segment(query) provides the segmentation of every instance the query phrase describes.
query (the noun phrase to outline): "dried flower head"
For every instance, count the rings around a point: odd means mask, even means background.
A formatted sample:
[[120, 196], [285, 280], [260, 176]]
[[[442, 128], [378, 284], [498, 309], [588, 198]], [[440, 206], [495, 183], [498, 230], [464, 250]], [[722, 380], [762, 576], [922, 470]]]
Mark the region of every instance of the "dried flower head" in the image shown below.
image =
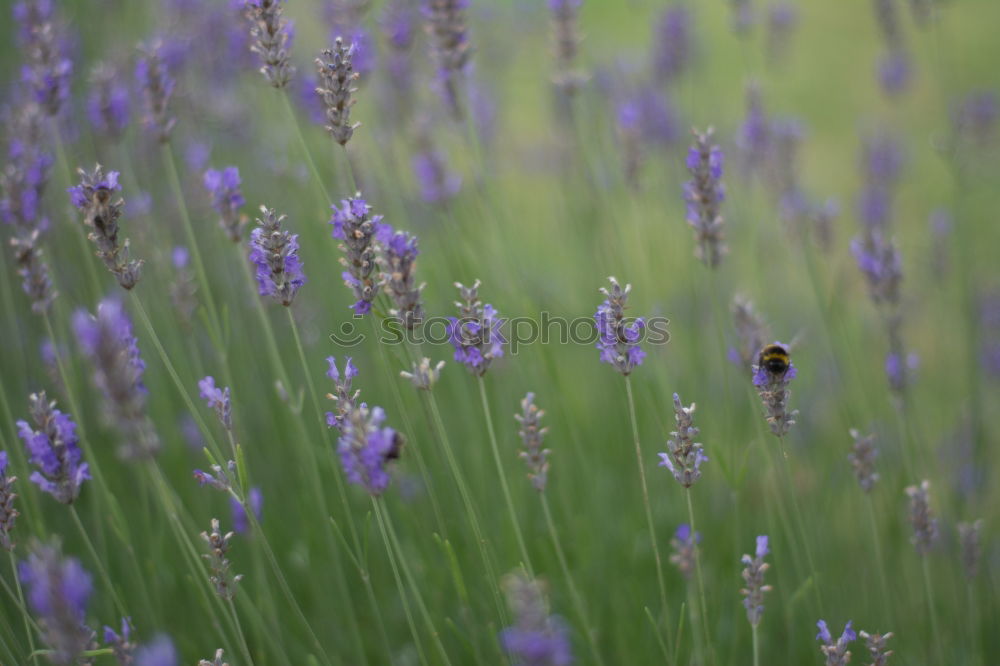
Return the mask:
[[233, 532], [221, 533], [219, 520], [214, 518], [211, 521], [211, 532], [201, 532], [201, 537], [207, 544], [210, 551], [202, 556], [208, 561], [211, 573], [209, 577], [219, 597], [225, 600], [231, 600], [236, 594], [236, 586], [243, 578], [242, 574], [233, 576], [229, 569], [231, 564], [227, 558]]
[[888, 657], [892, 655], [893, 651], [886, 649], [886, 642], [893, 637], [893, 632], [888, 632], [885, 634], [870, 634], [864, 631], [859, 631], [859, 635], [865, 641], [869, 656], [872, 660], [870, 666], [885, 666], [888, 661]]
[[460, 300], [454, 302], [459, 312], [459, 317], [449, 317], [447, 333], [454, 350], [454, 359], [466, 366], [471, 373], [481, 377], [486, 373], [494, 359], [502, 357], [504, 353], [503, 347], [506, 342], [501, 330], [504, 323], [497, 310], [490, 304], [483, 304], [478, 295], [480, 281], [476, 280], [470, 288], [456, 281], [455, 286], [459, 291]]
[[68, 189], [72, 204], [84, 214], [84, 224], [92, 229], [87, 237], [97, 246], [97, 255], [126, 291], [132, 289], [139, 280], [143, 260], [130, 260], [129, 240], [119, 241], [119, 222], [124, 201], [121, 197], [114, 199], [114, 193], [121, 190], [118, 171], [110, 171], [106, 175], [99, 164], [89, 173], [80, 168], [81, 183]]
[[401, 371], [400, 376], [413, 384], [415, 388], [422, 390], [431, 390], [440, 377], [440, 373], [445, 364], [445, 361], [440, 361], [436, 364], [432, 366], [432, 360], [424, 356], [419, 363], [413, 362], [411, 371]]
[[290, 49], [292, 38], [292, 27], [282, 15], [282, 0], [246, 0], [246, 12], [250, 25], [250, 33], [252, 40], [251, 51], [257, 54], [261, 61], [260, 71], [271, 86], [281, 89], [287, 86], [295, 70], [290, 61]]
[[754, 558], [747, 554], [742, 555], [741, 561], [745, 566], [741, 573], [746, 585], [740, 592], [744, 597], [743, 604], [746, 610], [748, 619], [751, 625], [758, 626], [762, 618], [764, 607], [764, 594], [773, 590], [772, 586], [764, 584], [764, 576], [770, 565], [764, 561], [764, 557], [769, 553], [768, 538], [765, 534], [756, 537], [756, 545]]
[[299, 246], [297, 234], [292, 234], [282, 228], [282, 224], [288, 216], [276, 214], [276, 210], [261, 206], [261, 217], [256, 220], [259, 226], [253, 229], [249, 243], [250, 248], [249, 259], [254, 265], [260, 296], [269, 296], [287, 307], [291, 305], [298, 291], [306, 281], [301, 260], [298, 255]]
[[341, 38], [337, 36], [333, 49], [325, 49], [315, 61], [318, 80], [316, 91], [324, 103], [326, 119], [326, 128], [336, 142], [343, 146], [352, 138], [355, 129], [359, 127], [360, 123], [350, 123], [351, 108], [356, 102], [352, 95], [358, 90], [355, 86], [359, 75], [353, 68], [352, 61], [355, 48], [354, 44], [345, 45]]
[[6, 451], [0, 451], [0, 548], [11, 552], [15, 545], [11, 536], [19, 512], [14, 507], [14, 502], [18, 495], [13, 492], [13, 485], [18, 478], [14, 476], [7, 476], [8, 461], [8, 455]]
[[879, 475], [875, 470], [875, 462], [879, 452], [875, 444], [875, 434], [862, 435], [857, 429], [851, 429], [849, 433], [854, 441], [851, 452], [848, 457], [859, 484], [866, 493], [870, 492], [879, 479]]
[[549, 466], [548, 457], [552, 451], [543, 447], [543, 440], [548, 431], [547, 427], [541, 426], [541, 419], [546, 413], [534, 404], [535, 393], [528, 392], [521, 402], [522, 412], [514, 416], [520, 425], [518, 433], [522, 440], [524, 446], [518, 455], [525, 463], [528, 468], [528, 477], [535, 489], [540, 492], [544, 492], [547, 481]]
[[909, 486], [904, 491], [910, 499], [910, 521], [914, 533], [911, 540], [918, 554], [923, 555], [927, 554], [938, 535], [937, 522], [929, 506], [929, 490], [930, 484], [928, 480], [923, 480], [919, 486]]
[[63, 504], [71, 504], [78, 496], [83, 482], [91, 478], [88, 463], [81, 462], [82, 453], [78, 445], [77, 427], [70, 416], [56, 408], [56, 402], [48, 400], [43, 391], [29, 396], [29, 411], [34, 427], [24, 420], [17, 421], [18, 433], [24, 443], [29, 455], [29, 462], [39, 468], [29, 478], [43, 491], [50, 494]]
[[701, 464], [710, 460], [704, 454], [703, 445], [694, 441], [699, 433], [699, 429], [693, 426], [692, 415], [696, 407], [693, 402], [689, 407], [684, 407], [680, 400], [679, 395], [675, 393], [673, 397], [673, 401], [677, 431], [671, 432], [672, 438], [667, 441], [668, 452], [658, 454], [661, 459], [660, 466], [668, 468], [678, 482], [685, 488], [690, 488], [701, 476], [700, 468]]
[[594, 318], [599, 338], [596, 346], [600, 353], [600, 361], [611, 365], [620, 373], [627, 376], [644, 361], [646, 354], [639, 346], [646, 320], [640, 317], [634, 319], [624, 316], [631, 287], [628, 283], [623, 289], [613, 276], [608, 278], [612, 288], [601, 288], [600, 292], [606, 297], [595, 313]]

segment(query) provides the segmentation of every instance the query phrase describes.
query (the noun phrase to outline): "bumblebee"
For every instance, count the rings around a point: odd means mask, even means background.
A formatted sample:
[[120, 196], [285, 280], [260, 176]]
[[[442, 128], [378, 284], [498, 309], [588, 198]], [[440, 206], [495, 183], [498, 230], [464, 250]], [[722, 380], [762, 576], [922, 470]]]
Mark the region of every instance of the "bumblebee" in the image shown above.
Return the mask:
[[790, 366], [790, 355], [786, 347], [777, 343], [764, 346], [761, 350], [759, 354], [757, 365], [773, 376], [783, 376], [788, 370]]
[[396, 431], [393, 435], [392, 443], [389, 449], [384, 455], [384, 460], [387, 462], [391, 460], [397, 460], [401, 457], [402, 449], [407, 439], [401, 434]]

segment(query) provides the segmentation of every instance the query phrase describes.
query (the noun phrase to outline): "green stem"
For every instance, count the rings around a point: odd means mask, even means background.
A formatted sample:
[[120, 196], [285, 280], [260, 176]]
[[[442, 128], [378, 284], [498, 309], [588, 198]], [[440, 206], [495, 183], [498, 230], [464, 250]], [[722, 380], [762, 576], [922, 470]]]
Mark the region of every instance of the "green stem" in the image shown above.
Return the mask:
[[759, 647], [758, 628], [756, 624], [751, 625], [752, 637], [753, 661], [753, 666], [759, 666]]
[[592, 627], [588, 619], [584, 604], [568, 565], [551, 513], [546, 494], [542, 492], [540, 496], [544, 514], [549, 533], [552, 540], [561, 569], [569, 587], [570, 592], [594, 658], [598, 664], [604, 664]]
[[873, 500], [870, 494], [866, 494], [866, 502], [872, 536], [874, 550], [884, 607], [883, 611], [885, 615], [886, 621], [889, 626], [895, 626], [892, 617], [892, 607], [882, 552], [880, 530], [879, 531]]
[[306, 142], [296, 114], [288, 93], [287, 91], [281, 94], [285, 107], [295, 131], [300, 148], [309, 166], [311, 172], [314, 178], [321, 189], [327, 205], [333, 204], [333, 200], [320, 174]]
[[34, 625], [36, 630], [39, 630], [28, 612], [25, 602], [22, 588], [16, 565], [16, 559], [11, 549], [9, 556], [12, 574], [17, 594], [16, 599], [18, 605], [21, 612], [30, 651], [33, 656], [33, 660], [37, 665], [37, 656], [34, 656], [35, 650], [34, 637], [31, 626]]
[[88, 533], [80, 518], [75, 505], [70, 504], [68, 508], [71, 516], [97, 569], [101, 578], [111, 594], [115, 605], [118, 612], [121, 617], [128, 617], [129, 615], [124, 604], [112, 582], [102, 559], [97, 553]]
[[673, 639], [669, 619], [670, 615], [662, 566], [662, 562], [655, 531], [654, 524], [646, 479], [633, 394], [630, 377], [625, 375], [625, 385], [635, 451], [641, 486], [645, 515], [655, 562], [661, 605], [661, 612], [666, 618], [668, 646], [672, 645]]
[[241, 623], [232, 598], [227, 599], [228, 607], [239, 638], [241, 650], [243, 651], [243, 656], [247, 664], [254, 664], [253, 659], [251, 655]]
[[785, 484], [790, 497], [794, 516], [799, 534], [809, 567], [818, 606], [819, 617], [825, 616], [823, 601], [816, 569], [809, 540], [806, 533], [797, 494], [795, 490], [788, 456], [784, 446], [784, 438], [779, 435], [780, 456], [782, 460], [785, 477]]
[[495, 463], [506, 505], [513, 525], [521, 556], [530, 577], [534, 577], [533, 569], [530, 560], [520, 525], [513, 503], [511, 494], [506, 479], [501, 460], [486, 391], [484, 378], [480, 376], [478, 380], [481, 402], [486, 421], [493, 459]]
[[943, 652], [935, 602], [932, 588], [928, 556], [922, 555], [922, 562], [923, 576], [929, 615], [931, 621], [934, 647], [937, 657], [937, 662], [942, 664], [946, 663]]
[[714, 654], [708, 626], [706, 598], [705, 591], [703, 574], [700, 555], [700, 549], [697, 544], [697, 534], [690, 488], [685, 490], [692, 540], [694, 541], [696, 573], [699, 595], [700, 621], [701, 620], [706, 652], [710, 655], [710, 662], [714, 662]]

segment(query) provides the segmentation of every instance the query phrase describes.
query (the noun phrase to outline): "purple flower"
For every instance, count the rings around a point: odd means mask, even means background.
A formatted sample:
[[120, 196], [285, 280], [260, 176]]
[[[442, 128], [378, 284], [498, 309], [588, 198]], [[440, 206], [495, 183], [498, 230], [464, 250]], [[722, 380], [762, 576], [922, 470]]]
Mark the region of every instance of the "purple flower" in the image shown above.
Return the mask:
[[18, 478], [6, 475], [9, 461], [7, 452], [0, 450], [0, 548], [11, 552], [15, 545], [10, 535], [15, 525], [16, 518], [20, 514], [14, 507], [14, 501], [17, 496], [13, 491], [13, 484]]
[[286, 307], [291, 305], [298, 291], [306, 281], [298, 251], [298, 236], [282, 229], [281, 226], [287, 216], [277, 214], [275, 210], [261, 205], [262, 218], [256, 218], [258, 226], [251, 232], [249, 260], [255, 266], [259, 292], [260, 296], [270, 296]]
[[655, 26], [653, 52], [653, 68], [658, 81], [662, 83], [669, 83], [675, 80], [682, 74], [690, 59], [692, 50], [691, 19], [689, 11], [684, 6], [673, 6], [663, 11]]
[[355, 102], [353, 95], [357, 90], [355, 84], [359, 77], [352, 64], [355, 48], [354, 44], [345, 45], [341, 37], [336, 37], [333, 49], [326, 49], [321, 52], [321, 57], [315, 60], [318, 82], [316, 90], [324, 102], [326, 118], [326, 128], [336, 142], [343, 146], [352, 138], [354, 131], [361, 123], [350, 123], [351, 108]]
[[90, 123], [96, 132], [113, 140], [120, 139], [128, 125], [130, 112], [130, 94], [127, 86], [121, 82], [118, 73], [109, 67], [100, 65], [94, 71], [91, 77], [91, 87], [87, 102], [87, 112]]
[[107, 299], [99, 303], [95, 317], [81, 309], [74, 314], [72, 322], [77, 341], [93, 366], [93, 382], [106, 398], [104, 414], [109, 423], [117, 428], [127, 439], [120, 448], [120, 454], [126, 458], [150, 457], [159, 449], [159, 441], [146, 413], [147, 390], [142, 380], [145, 367], [132, 331], [132, 324], [119, 301], [115, 299]]
[[349, 483], [362, 486], [373, 496], [381, 495], [389, 485], [390, 477], [386, 464], [391, 460], [399, 458], [403, 441], [402, 436], [390, 427], [382, 425], [385, 419], [385, 414], [381, 407], [368, 408], [363, 402], [351, 410], [344, 420], [338, 445], [338, 453], [346, 476]]
[[26, 60], [21, 71], [21, 79], [28, 87], [35, 102], [50, 116], [55, 116], [69, 98], [70, 92], [69, 87], [73, 64], [66, 54], [66, 42], [56, 32], [52, 2], [23, 2], [15, 5], [13, 14], [20, 26], [19, 32]]
[[234, 166], [228, 166], [222, 170], [210, 169], [205, 172], [203, 178], [203, 183], [212, 198], [212, 206], [220, 214], [220, 224], [226, 230], [232, 242], [239, 242], [242, 237], [242, 229], [247, 220], [245, 215], [241, 214], [239, 210], [246, 202], [241, 191], [241, 181], [238, 168]]
[[78, 496], [83, 482], [90, 478], [88, 463], [81, 462], [82, 453], [79, 447], [75, 424], [69, 415], [55, 408], [56, 401], [48, 401], [45, 392], [29, 395], [29, 411], [35, 427], [23, 420], [17, 421], [18, 433], [24, 443], [29, 455], [29, 462], [40, 468], [31, 474], [30, 480], [38, 486], [64, 504], [71, 504]]
[[764, 584], [764, 575], [770, 566], [762, 560], [769, 552], [767, 535], [761, 535], [756, 537], [755, 557], [743, 554], [741, 561], [745, 566], [741, 574], [746, 585], [740, 592], [744, 597], [743, 604], [746, 610], [748, 620], [752, 626], [757, 626], [761, 621], [764, 609], [764, 594], [772, 590], [772, 586]]
[[435, 204], [441, 204], [447, 202], [456, 196], [461, 188], [461, 177], [449, 170], [443, 154], [429, 145], [429, 141], [423, 141], [412, 158], [411, 165], [419, 187], [421, 198], [428, 203]]
[[[232, 514], [233, 528], [237, 533], [246, 533], [250, 531], [250, 522], [243, 504], [233, 497], [230, 497], [230, 505]], [[261, 519], [263, 500], [262, 492], [256, 486], [249, 489], [247, 496], [247, 502], [257, 522]]]
[[852, 622], [848, 620], [840, 637], [834, 642], [826, 622], [822, 619], [817, 622], [818, 632], [815, 638], [825, 644], [819, 648], [825, 657], [825, 666], [846, 666], [850, 660], [851, 654], [847, 648], [849, 643], [856, 640], [857, 636], [852, 627]]
[[21, 582], [25, 585], [28, 604], [39, 619], [45, 645], [52, 651], [48, 658], [54, 663], [68, 665], [78, 663], [78, 659], [88, 647], [92, 632], [84, 624], [87, 603], [92, 591], [91, 577], [76, 558], [63, 558], [56, 543], [52, 545], [36, 543], [18, 569]]
[[623, 289], [614, 277], [609, 277], [611, 288], [601, 288], [600, 292], [606, 297], [595, 313], [594, 318], [599, 339], [596, 346], [600, 353], [600, 361], [611, 365], [622, 374], [627, 376], [644, 361], [646, 353], [639, 347], [646, 321], [642, 317], [634, 319], [627, 318], [624, 313], [632, 286], [628, 284]]
[[720, 213], [721, 204], [725, 197], [725, 189], [721, 181], [723, 169], [723, 153], [719, 147], [711, 144], [713, 131], [710, 127], [705, 133], [695, 132], [695, 143], [689, 149], [686, 163], [693, 179], [686, 182], [683, 187], [684, 198], [687, 204], [687, 221], [695, 233], [696, 244], [695, 256], [711, 268], [717, 266], [726, 250], [723, 240], [723, 219]]
[[462, 111], [458, 98], [458, 87], [459, 81], [467, 66], [471, 52], [466, 27], [464, 12], [470, 0], [422, 0], [422, 5], [435, 60], [438, 81], [443, 99], [451, 114], [456, 118], [461, 117]]
[[200, 397], [206, 402], [207, 406], [215, 411], [217, 416], [224, 427], [228, 431], [232, 431], [232, 421], [230, 391], [229, 387], [221, 388], [216, 387], [214, 377], [207, 376], [198, 382]]
[[674, 552], [670, 556], [669, 561], [677, 567], [685, 579], [690, 579], [696, 570], [697, 562], [697, 545], [701, 540], [701, 533], [692, 532], [690, 525], [685, 523], [678, 526], [671, 541], [671, 546]]
[[143, 92], [145, 108], [144, 115], [144, 123], [152, 131], [160, 143], [166, 143], [175, 122], [167, 107], [175, 86], [175, 82], [167, 70], [167, 65], [162, 55], [163, 43], [155, 42], [141, 50], [139, 59], [136, 64], [135, 77]]
[[514, 624], [501, 631], [499, 638], [501, 646], [507, 654], [520, 659], [526, 664], [554, 666], [565, 666], [572, 663], [571, 647], [567, 628], [560, 617], [549, 615], [546, 600], [538, 583], [517, 572], [504, 577], [501, 584], [514, 617]]
[[371, 208], [358, 192], [354, 197], [343, 200], [340, 209], [336, 205], [330, 206], [334, 211], [330, 221], [333, 228], [332, 236], [342, 241], [339, 246], [344, 255], [339, 261], [345, 269], [342, 274], [345, 283], [353, 292], [356, 302], [351, 306], [357, 315], [367, 314], [381, 287], [376, 269], [376, 249], [374, 241], [382, 226], [382, 215], [371, 215]]
[[937, 520], [929, 505], [929, 481], [923, 480], [920, 484], [907, 487], [904, 491], [910, 499], [910, 520], [913, 531], [911, 541], [919, 555], [924, 556], [929, 552], [938, 535], [938, 529]]
[[136, 651], [134, 666], [178, 666], [179, 660], [175, 647], [169, 637], [161, 634], [153, 639], [154, 640]]
[[337, 367], [335, 357], [331, 356], [326, 359], [328, 363], [327, 375], [335, 384], [335, 394], [326, 394], [328, 398], [334, 401], [337, 412], [326, 412], [326, 422], [328, 426], [342, 431], [347, 417], [355, 407], [360, 390], [352, 390], [352, 380], [359, 373], [350, 356], [345, 359], [343, 373]]
[[912, 71], [909, 57], [905, 51], [896, 50], [888, 53], [882, 57], [878, 64], [878, 80], [883, 91], [890, 96], [896, 96], [906, 91], [910, 83]]
[[495, 358], [501, 358], [504, 354], [503, 346], [506, 342], [501, 330], [505, 321], [491, 304], [483, 304], [477, 295], [481, 282], [478, 280], [469, 288], [456, 281], [455, 286], [459, 291], [461, 300], [456, 302], [460, 317], [449, 317], [446, 329], [449, 340], [454, 350], [454, 359], [465, 365], [470, 372], [481, 377], [486, 373]]
[[406, 328], [412, 330], [423, 318], [423, 307], [421, 301], [421, 292], [424, 285], [416, 283], [414, 272], [416, 259], [419, 254], [417, 237], [408, 232], [394, 230], [389, 224], [383, 224], [376, 234], [379, 244], [378, 264], [381, 270], [380, 282], [391, 299], [395, 307], [388, 311], [391, 315], [400, 319]]
[[759, 86], [753, 82], [746, 86], [745, 98], [746, 102], [746, 115], [744, 121], [739, 130], [736, 141], [742, 158], [742, 166], [748, 175], [752, 176], [765, 166], [769, 156], [771, 125], [763, 106], [762, 98]]
[[[765, 408], [765, 417], [773, 434], [782, 438], [795, 422], [797, 410], [789, 412], [786, 407], [789, 396], [788, 384], [797, 376], [797, 369], [791, 361], [788, 347], [779, 341], [763, 347], [759, 355], [758, 363], [752, 366], [752, 382], [758, 393]], [[768, 362], [768, 355], [775, 357], [773, 362]]]
[[87, 237], [97, 246], [97, 255], [125, 290], [131, 290], [139, 280], [143, 260], [130, 260], [130, 247], [128, 239], [123, 240], [119, 236], [120, 229], [119, 222], [124, 202], [121, 198], [113, 199], [113, 193], [121, 190], [118, 171], [109, 171], [106, 175], [99, 163], [90, 173], [78, 168], [81, 181], [79, 185], [68, 188], [71, 203], [82, 212], [84, 225], [92, 230]]
[[111, 648], [115, 657], [120, 664], [134, 664], [134, 653], [137, 645], [131, 642], [131, 618], [127, 617], [122, 617], [120, 628], [121, 632], [120, 634], [109, 626], [105, 625], [103, 629], [103, 635], [104, 643]]
[[671, 433], [672, 437], [667, 443], [669, 453], [659, 453], [661, 460], [660, 466], [668, 468], [678, 482], [685, 488], [689, 488], [701, 477], [700, 468], [701, 464], [710, 460], [704, 454], [702, 445], [693, 440], [699, 435], [699, 429], [693, 426], [692, 415], [695, 409], [694, 402], [688, 407], [684, 407], [680, 400], [679, 395], [675, 393], [673, 399], [675, 418], [678, 430]]

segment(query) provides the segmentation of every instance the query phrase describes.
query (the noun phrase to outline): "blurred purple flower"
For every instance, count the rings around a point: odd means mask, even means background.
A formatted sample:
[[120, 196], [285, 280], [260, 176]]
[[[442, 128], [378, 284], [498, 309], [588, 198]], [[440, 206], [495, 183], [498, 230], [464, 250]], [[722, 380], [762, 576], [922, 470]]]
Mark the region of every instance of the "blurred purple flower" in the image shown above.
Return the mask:
[[53, 663], [68, 666], [76, 663], [90, 644], [92, 631], [84, 625], [87, 603], [92, 591], [91, 577], [76, 558], [63, 558], [57, 544], [46, 544], [34, 543], [25, 561], [20, 562], [18, 569], [19, 578], [26, 588], [26, 594], [29, 606], [39, 620], [43, 642], [51, 652], [48, 657]]
[[[230, 496], [230, 504], [232, 515], [233, 529], [238, 533], [248, 533], [250, 530], [250, 522], [243, 504], [239, 502], [236, 498]], [[260, 522], [262, 513], [263, 495], [259, 488], [253, 487], [249, 489], [247, 496], [247, 501], [254, 516], [257, 522]]]
[[403, 441], [402, 436], [390, 427], [382, 425], [385, 419], [385, 414], [381, 407], [369, 408], [363, 403], [353, 408], [345, 417], [338, 445], [338, 452], [346, 476], [349, 483], [362, 486], [373, 496], [381, 495], [389, 485], [390, 476], [387, 470], [387, 463], [391, 460], [399, 458]]
[[29, 462], [39, 468], [31, 474], [30, 479], [43, 491], [50, 494], [63, 504], [71, 504], [78, 496], [83, 482], [91, 478], [88, 464], [82, 461], [82, 453], [78, 445], [77, 426], [69, 415], [55, 408], [57, 402], [49, 401], [44, 391], [29, 396], [29, 411], [34, 427], [24, 420], [17, 420], [18, 434], [23, 441], [29, 455]]
[[599, 305], [594, 318], [599, 339], [596, 346], [600, 353], [600, 361], [611, 365], [625, 377], [644, 361], [646, 354], [639, 345], [646, 324], [643, 318], [627, 318], [624, 313], [632, 285], [628, 284], [623, 289], [614, 277], [609, 277], [611, 289], [601, 287], [600, 291], [606, 299]]
[[449, 341], [454, 349], [454, 359], [465, 365], [470, 372], [481, 377], [485, 374], [494, 360], [503, 356], [505, 340], [501, 330], [505, 321], [491, 304], [483, 304], [478, 295], [480, 281], [476, 280], [470, 288], [455, 282], [460, 295], [460, 300], [455, 302], [459, 310], [459, 317], [448, 317], [449, 323], [446, 329]]
[[203, 182], [211, 197], [213, 208], [220, 214], [220, 224], [233, 242], [239, 242], [242, 238], [242, 230], [247, 221], [246, 217], [239, 210], [246, 202], [241, 190], [241, 181], [238, 168], [234, 166], [228, 166], [221, 170], [209, 169], [204, 173]]

